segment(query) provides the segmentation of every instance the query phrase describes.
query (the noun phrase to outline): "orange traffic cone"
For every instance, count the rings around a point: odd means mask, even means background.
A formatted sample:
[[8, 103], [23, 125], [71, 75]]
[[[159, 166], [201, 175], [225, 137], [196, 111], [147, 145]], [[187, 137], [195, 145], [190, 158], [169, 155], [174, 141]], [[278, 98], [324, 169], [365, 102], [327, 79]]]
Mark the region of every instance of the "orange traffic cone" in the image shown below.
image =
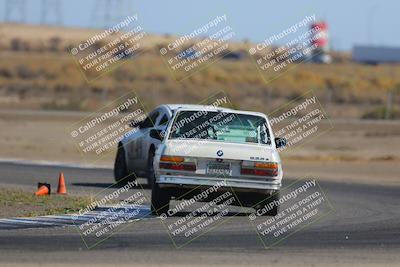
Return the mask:
[[49, 195], [50, 193], [50, 184], [42, 183], [38, 183], [38, 189], [35, 193], [36, 197], [37, 196]]
[[67, 192], [65, 182], [64, 176], [62, 172], [60, 172], [59, 177], [58, 187], [57, 192], [59, 194], [66, 194]]

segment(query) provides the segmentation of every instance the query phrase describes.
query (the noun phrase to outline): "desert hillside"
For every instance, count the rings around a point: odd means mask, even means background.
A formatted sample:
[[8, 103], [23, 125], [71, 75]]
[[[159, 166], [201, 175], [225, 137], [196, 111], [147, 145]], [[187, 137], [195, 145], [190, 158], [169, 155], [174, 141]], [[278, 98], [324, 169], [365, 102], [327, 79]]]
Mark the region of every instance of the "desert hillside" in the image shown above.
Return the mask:
[[396, 95], [400, 84], [400, 65], [382, 65], [374, 66], [357, 64], [351, 61], [348, 53], [333, 53], [333, 64], [326, 65], [306, 63], [295, 64], [282, 75], [266, 81], [247, 52], [251, 44], [247, 42], [229, 44], [231, 51], [243, 55], [239, 59], [223, 58], [198, 71], [186, 79], [176, 82], [160, 55], [159, 49], [178, 37], [171, 36], [159, 36], [148, 33], [144, 39], [141, 53], [137, 57], [124, 59], [121, 65], [94, 81], [87, 82], [74, 61], [69, 49], [99, 32], [95, 30], [12, 24], [0, 24], [0, 105], [2, 109], [71, 110], [89, 111], [95, 110], [125, 92], [133, 90], [137, 92], [146, 106], [150, 108], [161, 103], [175, 103], [180, 102], [197, 103], [202, 101], [205, 97], [223, 89], [229, 96], [234, 106], [242, 109], [263, 111], [267, 113], [306, 91], [313, 89], [332, 118], [378, 118], [383, 116], [389, 90], [394, 92], [392, 117], [397, 117], [400, 97]]

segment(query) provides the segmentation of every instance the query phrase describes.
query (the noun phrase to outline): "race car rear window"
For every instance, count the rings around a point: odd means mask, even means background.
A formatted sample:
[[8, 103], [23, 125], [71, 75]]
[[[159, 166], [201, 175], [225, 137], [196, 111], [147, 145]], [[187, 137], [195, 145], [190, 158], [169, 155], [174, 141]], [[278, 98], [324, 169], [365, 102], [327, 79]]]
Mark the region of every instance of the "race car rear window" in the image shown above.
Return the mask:
[[264, 118], [259, 116], [226, 112], [206, 111], [201, 110], [199, 111], [181, 111], [176, 114], [169, 137], [171, 139], [207, 139], [226, 142], [241, 143], [247, 143], [270, 144], [270, 136], [266, 122]]

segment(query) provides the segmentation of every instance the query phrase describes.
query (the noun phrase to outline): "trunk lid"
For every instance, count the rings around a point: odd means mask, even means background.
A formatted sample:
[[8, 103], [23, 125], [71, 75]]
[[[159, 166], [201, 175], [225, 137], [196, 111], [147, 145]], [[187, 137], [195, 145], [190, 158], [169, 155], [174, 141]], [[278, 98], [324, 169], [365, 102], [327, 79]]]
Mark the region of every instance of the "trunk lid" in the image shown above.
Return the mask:
[[164, 154], [169, 155], [188, 157], [200, 158], [223, 159], [236, 160], [263, 161], [267, 162], [272, 161], [276, 161], [276, 157], [273, 149], [270, 145], [250, 144], [243, 144], [222, 142], [205, 140], [191, 140], [189, 139], [185, 140], [179, 139], [181, 140], [168, 140]]

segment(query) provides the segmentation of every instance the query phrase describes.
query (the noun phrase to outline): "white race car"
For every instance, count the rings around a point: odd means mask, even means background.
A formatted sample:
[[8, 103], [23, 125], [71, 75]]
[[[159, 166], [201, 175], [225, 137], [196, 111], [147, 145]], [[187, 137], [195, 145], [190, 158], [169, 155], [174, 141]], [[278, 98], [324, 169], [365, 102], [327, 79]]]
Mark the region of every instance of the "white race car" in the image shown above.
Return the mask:
[[[159, 137], [155, 138], [150, 136], [151, 132], [154, 136], [154, 131], [165, 131], [168, 124], [171, 120], [173, 113], [179, 107], [172, 105], [163, 105], [158, 107], [148, 114], [148, 116], [142, 121], [131, 124], [134, 129], [131, 133], [121, 140], [118, 146], [114, 167], [114, 177], [117, 182], [132, 180], [135, 178], [134, 174], [143, 177], [152, 177], [153, 173], [153, 159], [157, 148], [161, 142]], [[149, 179], [149, 183], [151, 186], [151, 182]]]
[[[160, 214], [168, 212], [170, 199], [188, 199], [205, 189], [222, 183], [218, 190], [222, 192], [233, 190], [241, 205], [262, 207], [279, 198], [279, 191], [283, 175], [281, 162], [277, 149], [285, 145], [286, 139], [274, 137], [270, 124], [266, 115], [256, 112], [241, 111], [211, 106], [191, 105], [161, 105], [150, 113], [146, 120], [134, 126], [139, 127], [139, 131], [121, 141], [121, 145], [116, 157], [115, 174], [117, 180], [121, 179], [133, 171], [139, 175], [146, 175], [152, 187], [152, 214]], [[278, 211], [278, 206], [274, 205], [265, 215], [275, 216]]]

